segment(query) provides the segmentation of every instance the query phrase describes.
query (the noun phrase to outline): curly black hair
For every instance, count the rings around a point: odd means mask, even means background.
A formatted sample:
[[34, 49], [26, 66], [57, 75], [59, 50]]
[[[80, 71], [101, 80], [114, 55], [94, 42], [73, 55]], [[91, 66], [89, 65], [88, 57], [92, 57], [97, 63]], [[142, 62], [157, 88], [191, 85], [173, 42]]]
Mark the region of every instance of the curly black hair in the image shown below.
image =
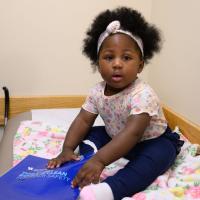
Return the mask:
[[113, 10], [107, 10], [103, 12], [102, 12], [96, 17], [86, 33], [86, 37], [83, 41], [83, 54], [85, 54], [91, 61], [92, 66], [94, 67], [98, 65], [97, 44], [100, 34], [105, 31], [109, 23], [115, 20], [116, 20], [120, 21], [121, 27], [124, 30], [131, 32], [132, 34], [137, 36], [141, 38], [143, 43], [144, 54], [143, 59], [146, 64], [148, 63], [149, 59], [151, 59], [155, 53], [159, 52], [161, 48], [161, 35], [159, 30], [152, 24], [148, 23], [142, 15], [137, 11], [133, 9], [125, 7], [119, 7]]

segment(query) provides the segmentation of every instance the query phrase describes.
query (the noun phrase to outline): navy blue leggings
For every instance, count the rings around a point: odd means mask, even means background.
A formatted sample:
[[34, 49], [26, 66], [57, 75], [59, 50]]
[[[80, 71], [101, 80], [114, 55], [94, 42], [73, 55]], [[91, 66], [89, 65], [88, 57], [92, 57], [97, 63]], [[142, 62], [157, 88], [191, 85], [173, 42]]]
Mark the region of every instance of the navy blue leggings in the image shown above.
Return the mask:
[[[124, 157], [130, 160], [127, 165], [122, 169], [118, 171], [115, 175], [111, 176], [104, 180], [104, 182], [108, 183], [112, 190], [115, 200], [120, 200], [125, 197], [130, 197], [134, 194], [143, 190], [151, 184], [157, 177], [165, 172], [174, 162], [178, 153], [180, 152], [180, 149], [183, 144], [183, 141], [179, 140], [179, 134], [172, 132], [168, 127], [165, 132], [161, 136], [156, 138], [143, 141], [139, 143]], [[94, 143], [97, 149], [99, 149], [109, 142], [111, 139], [106, 132], [105, 127], [100, 126], [98, 127], [93, 127], [90, 131], [87, 136], [84, 140], [88, 140]], [[93, 151], [93, 148], [89, 145], [82, 142], [80, 145], [80, 154], [84, 155], [85, 154]]]

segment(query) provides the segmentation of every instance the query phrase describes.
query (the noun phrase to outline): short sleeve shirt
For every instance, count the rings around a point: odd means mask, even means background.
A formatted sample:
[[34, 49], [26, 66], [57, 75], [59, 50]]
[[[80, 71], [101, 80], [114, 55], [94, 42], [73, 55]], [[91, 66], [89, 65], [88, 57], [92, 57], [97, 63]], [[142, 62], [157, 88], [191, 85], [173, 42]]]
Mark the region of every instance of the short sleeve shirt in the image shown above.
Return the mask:
[[110, 96], [105, 96], [104, 93], [106, 84], [104, 81], [97, 84], [91, 89], [89, 94], [86, 99], [85, 103], [83, 104], [82, 108], [89, 112], [100, 115], [104, 121], [106, 130], [109, 136], [113, 137], [123, 130], [126, 124], [127, 120], [130, 115], [135, 115], [143, 113], [148, 113], [151, 117], [150, 124], [146, 129], [143, 135], [142, 140], [154, 138], [160, 136], [165, 130], [167, 126], [167, 123], [162, 110], [159, 100], [157, 96], [151, 87], [140, 79], [138, 77], [135, 81], [122, 91], [114, 95]]

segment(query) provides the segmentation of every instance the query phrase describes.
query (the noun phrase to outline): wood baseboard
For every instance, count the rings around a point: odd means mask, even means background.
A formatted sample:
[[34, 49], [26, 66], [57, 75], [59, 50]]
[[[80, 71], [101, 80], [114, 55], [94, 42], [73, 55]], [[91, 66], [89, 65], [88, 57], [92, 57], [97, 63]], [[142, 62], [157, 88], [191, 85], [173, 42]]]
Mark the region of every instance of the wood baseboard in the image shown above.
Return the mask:
[[175, 112], [170, 108], [165, 105], [163, 105], [163, 111], [166, 118], [170, 127], [172, 130], [177, 126], [178, 126], [180, 130], [184, 135], [184, 136], [190, 140], [190, 142], [195, 143], [196, 143], [200, 144], [200, 126], [190, 121], [184, 117], [179, 114]]
[[[10, 101], [9, 118], [11, 118], [15, 116], [20, 113], [32, 110], [33, 109], [40, 109], [59, 108], [73, 108], [80, 107], [83, 103], [86, 97], [87, 96], [79, 95], [71, 95], [69, 96], [35, 96], [15, 97], [10, 97]], [[4, 122], [4, 98], [0, 98], [0, 105], [3, 105], [3, 106], [0, 106], [0, 123], [2, 126]]]
[[[33, 109], [38, 109], [59, 108], [72, 108], [81, 107], [86, 97], [87, 96], [81, 95], [72, 95], [68, 96], [34, 96], [26, 97], [28, 96], [22, 97], [11, 97], [10, 99], [10, 103], [9, 118], [10, 118], [20, 113], [32, 110]], [[174, 129], [175, 126], [179, 126], [180, 129], [183, 134], [193, 143], [199, 143], [200, 145], [200, 126], [193, 123], [188, 120], [182, 116], [178, 114], [168, 107], [164, 105], [163, 106], [163, 110], [166, 118], [171, 128]], [[4, 121], [4, 107], [4, 103], [4, 99], [0, 97], [0, 125], [3, 125]]]

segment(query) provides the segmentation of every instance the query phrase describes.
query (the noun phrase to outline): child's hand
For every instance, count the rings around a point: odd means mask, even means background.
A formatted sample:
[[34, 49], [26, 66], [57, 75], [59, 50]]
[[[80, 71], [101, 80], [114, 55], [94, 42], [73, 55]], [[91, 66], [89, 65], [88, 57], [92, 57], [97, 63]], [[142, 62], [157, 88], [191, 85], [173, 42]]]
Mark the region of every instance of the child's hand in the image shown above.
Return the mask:
[[47, 168], [50, 169], [56, 168], [60, 167], [60, 165], [68, 161], [74, 160], [78, 160], [81, 159], [77, 156], [79, 155], [74, 154], [74, 151], [72, 149], [68, 148], [64, 150], [57, 156], [57, 157], [50, 160], [49, 161], [47, 165]]
[[99, 183], [100, 176], [104, 168], [105, 167], [103, 163], [94, 156], [94, 157], [89, 160], [80, 170], [72, 182], [72, 187], [76, 187], [79, 186], [81, 188], [92, 183]]

